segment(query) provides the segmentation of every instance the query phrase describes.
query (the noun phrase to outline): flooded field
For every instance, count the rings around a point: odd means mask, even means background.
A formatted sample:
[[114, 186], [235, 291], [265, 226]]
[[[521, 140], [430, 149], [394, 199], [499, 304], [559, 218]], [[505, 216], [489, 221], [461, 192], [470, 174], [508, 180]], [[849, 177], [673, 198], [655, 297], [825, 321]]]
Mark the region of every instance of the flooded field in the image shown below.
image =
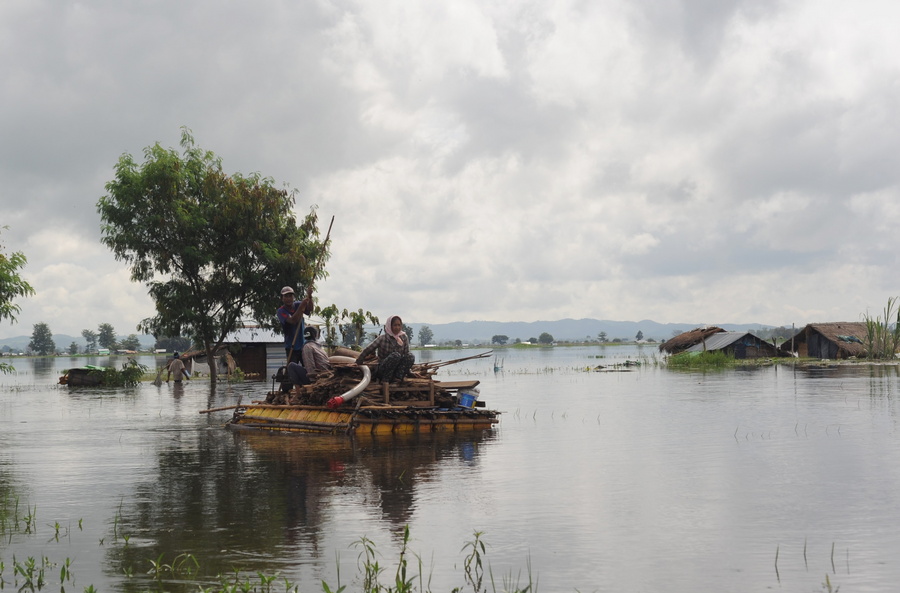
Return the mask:
[[[283, 590], [285, 577], [305, 591], [322, 591], [321, 581], [358, 590], [360, 539], [371, 541], [385, 570], [382, 582], [392, 582], [405, 525], [410, 527], [411, 572], [424, 572], [423, 590], [467, 588], [463, 568], [466, 544], [480, 531], [498, 591], [510, 580], [536, 580], [538, 591], [821, 591], [826, 578], [843, 591], [885, 591], [900, 579], [900, 503], [900, 443], [897, 407], [900, 376], [897, 366], [777, 366], [706, 373], [671, 371], [656, 363], [654, 347], [586, 347], [496, 351], [498, 356], [447, 366], [439, 378], [479, 378], [482, 399], [503, 413], [499, 427], [485, 433], [376, 439], [233, 434], [222, 426], [229, 413], [198, 414], [202, 410], [263, 396], [266, 384], [220, 384], [214, 391], [206, 381], [125, 389], [72, 388], [56, 385], [60, 370], [96, 359], [15, 359], [19, 374], [0, 377], [0, 580], [11, 589], [24, 583], [13, 567], [29, 558], [47, 566], [44, 589], [78, 591], [92, 584], [98, 591], [193, 591], [216, 584], [216, 575], [245, 570], [282, 575], [273, 590]], [[473, 350], [416, 352], [418, 359], [447, 360], [475, 354]], [[622, 366], [626, 360], [643, 361], [642, 366]]]

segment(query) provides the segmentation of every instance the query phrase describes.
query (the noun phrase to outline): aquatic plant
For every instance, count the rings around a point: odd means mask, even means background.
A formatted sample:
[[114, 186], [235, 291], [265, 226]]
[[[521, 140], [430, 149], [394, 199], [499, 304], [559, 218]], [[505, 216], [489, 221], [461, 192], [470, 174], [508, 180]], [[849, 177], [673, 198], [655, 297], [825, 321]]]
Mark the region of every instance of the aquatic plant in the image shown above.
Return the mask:
[[733, 354], [728, 354], [720, 350], [718, 351], [694, 352], [683, 352], [669, 356], [666, 360], [666, 366], [673, 369], [696, 370], [723, 368], [734, 365], [735, 361]]
[[893, 359], [900, 345], [900, 297], [889, 297], [882, 316], [871, 317], [867, 312], [863, 316], [866, 327], [865, 347], [869, 357], [875, 359]]
[[148, 560], [152, 567], [146, 573], [154, 576], [155, 580], [160, 580], [164, 575], [179, 576], [192, 576], [198, 572], [200, 566], [198, 561], [191, 553], [183, 553], [176, 556], [171, 563], [164, 563], [165, 551], [155, 559]]
[[137, 363], [135, 359], [130, 358], [127, 362], [122, 364], [121, 370], [112, 367], [108, 367], [103, 370], [103, 384], [107, 386], [118, 387], [132, 387], [139, 384], [149, 367], [145, 365]]

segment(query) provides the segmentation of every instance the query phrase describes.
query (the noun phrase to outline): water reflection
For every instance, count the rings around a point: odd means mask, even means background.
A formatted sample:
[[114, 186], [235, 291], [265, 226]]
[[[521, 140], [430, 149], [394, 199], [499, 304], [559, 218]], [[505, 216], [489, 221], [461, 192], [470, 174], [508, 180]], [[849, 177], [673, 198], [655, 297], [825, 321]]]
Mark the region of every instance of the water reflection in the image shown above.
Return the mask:
[[[500, 427], [485, 435], [440, 434], [385, 440], [233, 433], [223, 427], [230, 411], [198, 415], [199, 410], [232, 406], [241, 398], [259, 399], [269, 384], [186, 381], [180, 386], [143, 384], [135, 389], [67, 388], [56, 385], [57, 372], [73, 362], [58, 356], [48, 390], [34, 379], [31, 359], [14, 361], [25, 376], [13, 389], [0, 389], [0, 497], [20, 499], [19, 510], [38, 508], [37, 534], [19, 531], [0, 539], [0, 561], [10, 567], [13, 558], [77, 559], [78, 590], [91, 584], [104, 591], [197, 591], [197, 582], [186, 578], [156, 583], [147, 573], [152, 559], [172, 563], [176, 553], [192, 553], [200, 560], [205, 588], [217, 573], [256, 569], [302, 582], [305, 592], [320, 589], [321, 579], [334, 576], [336, 554], [341, 552], [343, 577], [356, 574], [354, 540], [371, 536], [388, 567], [400, 548], [395, 538], [408, 523], [416, 544], [411, 548], [436, 564], [432, 590], [450, 590], [462, 584], [460, 549], [475, 529], [485, 532], [494, 575], [534, 568], [543, 589], [624, 591], [819, 590], [824, 571], [841, 590], [889, 590], [900, 574], [893, 559], [900, 551], [900, 538], [889, 526], [900, 521], [900, 465], [896, 403], [900, 381], [897, 366], [831, 364], [737, 369], [714, 373], [674, 372], [649, 364], [627, 373], [584, 372], [584, 367], [636, 358], [634, 349], [571, 348], [504, 351], [505, 373], [494, 373], [492, 358], [454, 364], [449, 378], [478, 378], [487, 404], [505, 411]], [[71, 528], [68, 537], [48, 545], [56, 521]], [[464, 357], [472, 351], [428, 352], [444, 361]], [[779, 549], [778, 577], [772, 560]]]
[[396, 437], [342, 437], [311, 435], [275, 435], [264, 433], [225, 431], [218, 427], [197, 434], [177, 433], [156, 455], [156, 472], [137, 487], [131, 502], [125, 501], [114, 521], [133, 534], [132, 545], [108, 550], [108, 560], [114, 572], [121, 573], [146, 563], [146, 558], [174, 550], [187, 550], [204, 559], [204, 572], [225, 574], [252, 559], [251, 565], [279, 570], [292, 554], [303, 564], [323, 559], [329, 517], [351, 510], [387, 522], [395, 533], [410, 522], [419, 507], [417, 499], [420, 489], [448, 471], [467, 471], [478, 465], [481, 448], [495, 437], [489, 433], [442, 433]]

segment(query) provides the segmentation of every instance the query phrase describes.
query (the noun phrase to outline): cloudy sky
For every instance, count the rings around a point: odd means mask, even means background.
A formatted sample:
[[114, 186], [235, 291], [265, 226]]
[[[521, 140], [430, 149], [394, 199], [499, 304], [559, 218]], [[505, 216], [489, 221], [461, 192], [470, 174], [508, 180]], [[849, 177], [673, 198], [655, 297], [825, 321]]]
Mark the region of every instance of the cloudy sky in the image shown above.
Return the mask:
[[22, 273], [37, 293], [20, 301], [19, 324], [0, 324], [0, 337], [30, 334], [34, 323], [47, 322], [54, 333], [75, 334], [108, 322], [123, 336], [154, 311], [145, 287], [131, 283], [125, 266], [101, 243], [97, 203], [123, 152], [140, 159], [147, 145], [178, 146], [181, 125], [191, 129], [198, 145], [218, 153], [227, 172], [259, 172], [298, 191], [297, 215], [315, 205], [324, 224], [335, 215], [329, 277], [319, 288], [319, 301], [421, 323], [480, 320], [527, 321], [579, 318], [668, 322], [785, 324], [859, 319], [862, 312], [880, 313], [889, 297], [900, 295], [900, 165], [900, 4], [891, 1], [771, 0], [419, 1], [407, 0], [235, 1], [5, 0], [0, 3], [0, 227], [4, 252], [22, 251], [29, 261]]

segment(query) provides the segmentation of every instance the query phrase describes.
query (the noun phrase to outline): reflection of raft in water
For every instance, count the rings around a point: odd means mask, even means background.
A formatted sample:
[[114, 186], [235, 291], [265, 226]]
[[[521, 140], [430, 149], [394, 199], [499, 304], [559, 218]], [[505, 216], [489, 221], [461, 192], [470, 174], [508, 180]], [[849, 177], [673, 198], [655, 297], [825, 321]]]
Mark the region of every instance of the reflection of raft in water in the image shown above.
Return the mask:
[[357, 367], [353, 358], [338, 356], [330, 358], [335, 369], [322, 375], [311, 385], [296, 387], [289, 393], [269, 393], [266, 403], [259, 401], [234, 407], [234, 414], [228, 425], [229, 429], [264, 430], [276, 432], [353, 434], [393, 434], [447, 431], [472, 431], [490, 429], [499, 421], [499, 411], [484, 409], [484, 403], [477, 400], [477, 380], [448, 382], [434, 381], [433, 375], [437, 367], [447, 363], [427, 363], [414, 366], [410, 376], [401, 383], [371, 383], [369, 367]]

